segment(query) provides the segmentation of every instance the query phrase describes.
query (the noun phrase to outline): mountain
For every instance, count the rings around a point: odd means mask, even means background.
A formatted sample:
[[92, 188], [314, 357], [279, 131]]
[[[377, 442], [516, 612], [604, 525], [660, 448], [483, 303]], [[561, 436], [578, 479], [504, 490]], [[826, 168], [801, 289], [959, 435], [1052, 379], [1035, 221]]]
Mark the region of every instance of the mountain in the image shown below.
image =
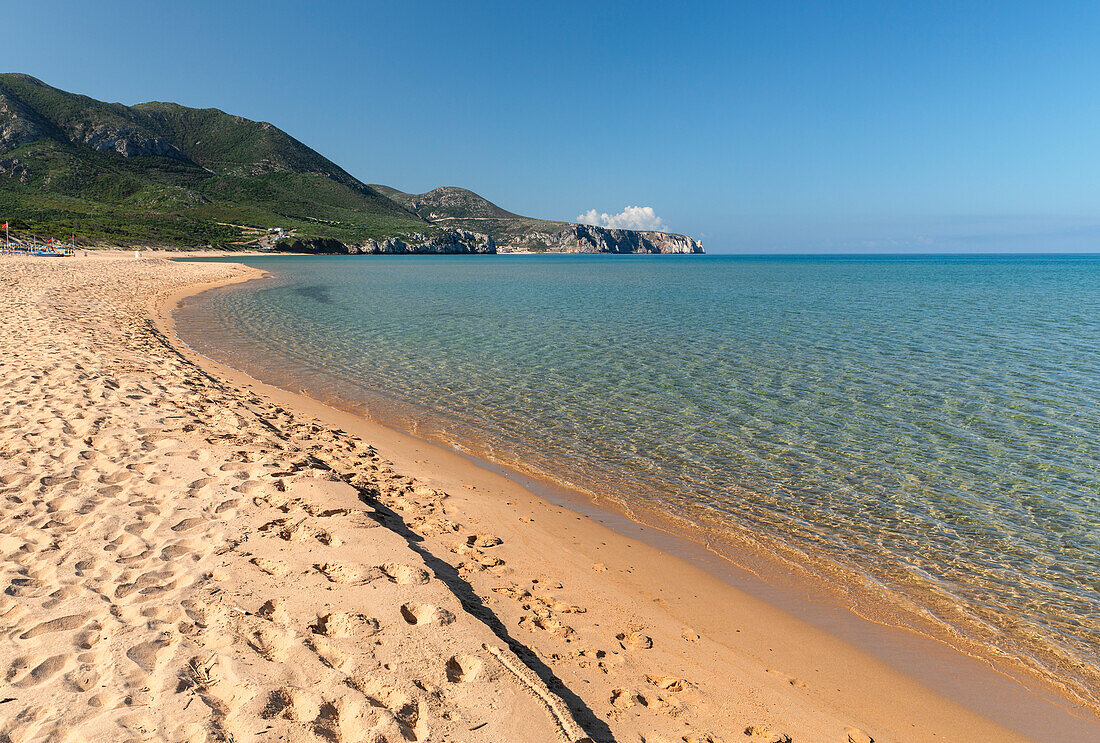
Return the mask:
[[21, 234], [67, 236], [74, 231], [82, 241], [122, 244], [232, 245], [266, 238], [268, 228], [282, 228], [295, 234], [355, 241], [415, 232], [430, 233], [438, 229], [356, 179], [335, 164], [269, 123], [252, 121], [213, 109], [195, 109], [157, 101], [133, 106], [104, 102], [62, 91], [24, 74], [0, 74], [0, 214]]
[[692, 238], [662, 233], [616, 230], [535, 219], [510, 213], [467, 189], [444, 187], [416, 196], [386, 186], [366, 184], [270, 123], [253, 121], [214, 109], [195, 109], [161, 101], [125, 106], [63, 91], [23, 73], [0, 74], [0, 218], [11, 223], [13, 239], [76, 236], [80, 244], [258, 247], [315, 252], [494, 252], [498, 249], [561, 252], [703, 252]]
[[442, 187], [417, 195], [405, 193], [387, 186], [372, 184], [372, 188], [387, 196], [421, 218], [438, 226], [454, 227], [487, 234], [496, 242], [498, 252], [669, 253], [703, 253], [703, 246], [688, 236], [665, 232], [624, 230], [544, 220], [518, 215], [508, 211], [467, 189], [452, 186]]

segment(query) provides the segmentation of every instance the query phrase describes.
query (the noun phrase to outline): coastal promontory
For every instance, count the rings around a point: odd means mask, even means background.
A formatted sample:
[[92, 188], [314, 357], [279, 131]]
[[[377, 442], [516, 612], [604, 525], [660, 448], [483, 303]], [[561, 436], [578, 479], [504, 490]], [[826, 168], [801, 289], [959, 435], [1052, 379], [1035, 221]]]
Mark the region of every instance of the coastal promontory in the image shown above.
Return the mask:
[[612, 229], [523, 217], [507, 211], [465, 188], [445, 187], [414, 196], [383, 185], [369, 185], [271, 123], [254, 121], [213, 108], [197, 109], [166, 102], [149, 102], [130, 106], [63, 91], [23, 73], [0, 74], [0, 209], [16, 243], [49, 237], [72, 238], [80, 245], [245, 249], [348, 254], [544, 252], [623, 253], [703, 253], [702, 245], [688, 236]]

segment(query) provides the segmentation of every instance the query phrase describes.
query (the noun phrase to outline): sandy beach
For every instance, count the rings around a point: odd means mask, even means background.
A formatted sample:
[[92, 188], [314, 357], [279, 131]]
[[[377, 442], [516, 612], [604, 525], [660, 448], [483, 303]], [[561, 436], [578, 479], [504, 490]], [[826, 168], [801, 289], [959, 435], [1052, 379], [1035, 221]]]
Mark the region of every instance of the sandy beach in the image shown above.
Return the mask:
[[[544, 498], [458, 454], [247, 377], [192, 353], [174, 338], [168, 313], [183, 295], [260, 275], [239, 264], [185, 263], [124, 253], [96, 252], [72, 259], [0, 258], [0, 612], [0, 741], [495, 741], [796, 742], [1089, 740], [1098, 726], [1043, 697], [1018, 706], [1018, 719], [995, 722], [972, 705], [907, 674], [868, 652], [653, 546]], [[979, 689], [975, 697], [1033, 700], [1031, 693], [985, 669], [1002, 690]], [[949, 663], [957, 687], [970, 687], [965, 658]]]

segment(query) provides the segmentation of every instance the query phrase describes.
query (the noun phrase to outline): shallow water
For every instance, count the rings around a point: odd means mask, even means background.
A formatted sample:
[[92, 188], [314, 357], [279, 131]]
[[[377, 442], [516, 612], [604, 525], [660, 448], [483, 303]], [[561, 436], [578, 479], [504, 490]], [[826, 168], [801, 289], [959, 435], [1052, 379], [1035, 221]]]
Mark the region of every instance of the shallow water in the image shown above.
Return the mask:
[[1006, 654], [1095, 702], [1100, 662], [1100, 257], [960, 257], [428, 256], [424, 257], [274, 257], [243, 260], [274, 275], [269, 281], [211, 292], [187, 301], [178, 314], [180, 337], [201, 352], [269, 381], [347, 406], [364, 408], [419, 433], [633, 508], [667, 513], [707, 536], [743, 539], [847, 586], [852, 592], [975, 646]]

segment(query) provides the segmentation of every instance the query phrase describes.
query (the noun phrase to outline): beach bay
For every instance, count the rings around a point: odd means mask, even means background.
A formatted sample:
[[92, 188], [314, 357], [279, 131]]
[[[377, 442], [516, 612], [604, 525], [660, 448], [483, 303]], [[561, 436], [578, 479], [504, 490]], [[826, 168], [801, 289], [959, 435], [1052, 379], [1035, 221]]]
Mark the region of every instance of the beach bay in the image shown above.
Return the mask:
[[[5, 262], [3, 463], [6, 650], [1, 660], [10, 678], [4, 731], [15, 741], [74, 733], [120, 740], [150, 730], [178, 730], [178, 740], [234, 739], [360, 739], [369, 734], [453, 736], [463, 740], [679, 738], [841, 740], [863, 731], [880, 740], [1025, 740], [1030, 737], [995, 723], [847, 644], [637, 539], [629, 539], [446, 451], [222, 368], [174, 344], [160, 308], [210, 284], [256, 277], [253, 271], [227, 264], [181, 264], [122, 253], [52, 262], [13, 258]], [[1073, 724], [1051, 718], [1069, 740]]]

